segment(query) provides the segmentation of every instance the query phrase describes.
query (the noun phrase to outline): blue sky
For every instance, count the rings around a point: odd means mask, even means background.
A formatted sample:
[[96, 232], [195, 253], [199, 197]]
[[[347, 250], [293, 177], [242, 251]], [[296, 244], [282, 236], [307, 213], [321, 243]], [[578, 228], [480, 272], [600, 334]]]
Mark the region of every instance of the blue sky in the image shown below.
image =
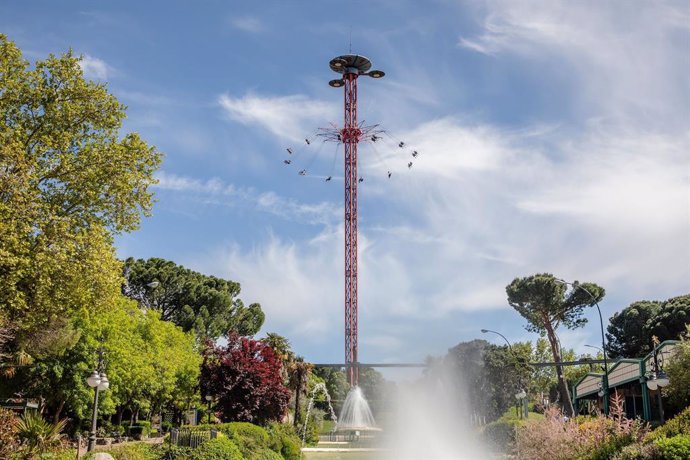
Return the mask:
[[[109, 89], [129, 107], [125, 130], [136, 131], [165, 153], [153, 216], [136, 232], [116, 239], [120, 257], [163, 257], [199, 271], [240, 281], [244, 302], [260, 302], [268, 315], [265, 329], [287, 335], [297, 352], [314, 362], [338, 362], [343, 360], [342, 153], [331, 144], [306, 146], [291, 166], [283, 164], [288, 146], [298, 149], [317, 128], [341, 123], [342, 91], [328, 87], [330, 58], [352, 51], [369, 57], [387, 77], [360, 81], [360, 119], [379, 124], [390, 134], [390, 142], [360, 147], [360, 169], [365, 180], [360, 189], [360, 361], [372, 362], [415, 361], [481, 335], [481, 327], [502, 331], [511, 341], [537, 338], [524, 330], [524, 320], [506, 304], [504, 287], [515, 277], [548, 271], [568, 280], [594, 281], [608, 290], [601, 304], [605, 317], [639, 299], [664, 299], [690, 292], [690, 25], [688, 2], [614, 2], [390, 1], [333, 1], [167, 2], [3, 2], [0, 6], [0, 27], [32, 60], [69, 49], [84, 55], [83, 68], [89, 78], [108, 83]], [[591, 321], [584, 329], [560, 334], [563, 345], [585, 352], [584, 343], [598, 344], [596, 311], [587, 313]], [[412, 169], [406, 167], [412, 147], [420, 152]], [[411, 149], [396, 149], [396, 140], [404, 140]], [[296, 173], [308, 167], [307, 177]]]

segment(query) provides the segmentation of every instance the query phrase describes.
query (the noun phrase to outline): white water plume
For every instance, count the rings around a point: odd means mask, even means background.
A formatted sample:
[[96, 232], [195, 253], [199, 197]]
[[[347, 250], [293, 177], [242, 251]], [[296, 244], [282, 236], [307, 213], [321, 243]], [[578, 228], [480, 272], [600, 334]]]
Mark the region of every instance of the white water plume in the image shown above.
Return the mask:
[[376, 429], [376, 423], [372, 414], [368, 403], [364, 396], [360, 386], [354, 386], [348, 393], [343, 405], [336, 429], [339, 431], [356, 431]]

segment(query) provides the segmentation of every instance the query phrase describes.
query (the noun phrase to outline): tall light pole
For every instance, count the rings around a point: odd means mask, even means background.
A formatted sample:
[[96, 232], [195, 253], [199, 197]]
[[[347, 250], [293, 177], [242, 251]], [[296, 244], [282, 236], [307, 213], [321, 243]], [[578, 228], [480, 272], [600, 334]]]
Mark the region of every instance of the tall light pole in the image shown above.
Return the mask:
[[107, 377], [102, 368], [103, 365], [102, 350], [98, 349], [99, 356], [97, 368], [92, 373], [86, 380], [86, 382], [90, 387], [94, 388], [94, 397], [93, 408], [92, 425], [90, 435], [88, 439], [87, 451], [92, 451], [94, 448], [96, 439], [97, 423], [97, 416], [99, 391], [106, 391], [109, 387], [109, 382]]
[[579, 289], [586, 293], [593, 300], [599, 314], [603, 356], [604, 362], [604, 375], [602, 379], [603, 383], [603, 400], [604, 412], [607, 416], [609, 413], [609, 393], [608, 370], [608, 362], [606, 350], [606, 344], [604, 330], [603, 319], [600, 307], [596, 298], [591, 292], [576, 282], [574, 283], [568, 282], [558, 278], [554, 280], [558, 283], [570, 286], [574, 289]]
[[[527, 395], [523, 387], [521, 378], [518, 374], [518, 383], [520, 387], [518, 391], [515, 395], [516, 399], [522, 402], [523, 410], [521, 415], [525, 414], [524, 415], [525, 419], [529, 417], [529, 411], [528, 406]], [[509, 340], [502, 334], [496, 331], [485, 329], [481, 329], [481, 333], [492, 333], [498, 335], [504, 339], [508, 346], [511, 355], [515, 358], [516, 362], [516, 367], [520, 362], [519, 357], [515, 353]]]

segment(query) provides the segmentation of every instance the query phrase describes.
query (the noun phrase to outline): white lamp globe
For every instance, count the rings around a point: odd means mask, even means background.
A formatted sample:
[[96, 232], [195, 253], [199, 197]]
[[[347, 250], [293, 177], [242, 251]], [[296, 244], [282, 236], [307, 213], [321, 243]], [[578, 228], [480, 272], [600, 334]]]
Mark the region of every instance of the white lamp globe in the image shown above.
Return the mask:
[[519, 399], [524, 399], [526, 396], [526, 392], [524, 390], [520, 390], [520, 392], [515, 396]]
[[100, 374], [100, 382], [98, 385], [98, 389], [102, 391], [107, 390], [109, 387], [109, 382], [105, 373], [104, 372]]
[[669, 383], [669, 379], [666, 373], [662, 370], [658, 373], [656, 380], [658, 387], [664, 387], [668, 385]]
[[653, 391], [657, 390], [658, 386], [656, 375], [652, 375], [647, 381], [647, 385], [649, 389]]
[[100, 374], [96, 371], [92, 371], [94, 372], [86, 379], [87, 384], [91, 387], [94, 388], [98, 386], [101, 382]]

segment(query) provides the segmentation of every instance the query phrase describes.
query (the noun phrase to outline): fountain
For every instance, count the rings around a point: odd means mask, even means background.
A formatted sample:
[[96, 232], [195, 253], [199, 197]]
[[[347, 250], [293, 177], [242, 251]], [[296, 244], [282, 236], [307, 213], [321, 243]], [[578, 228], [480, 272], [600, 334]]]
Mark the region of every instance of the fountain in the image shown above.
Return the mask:
[[336, 425], [336, 431], [380, 431], [376, 424], [368, 403], [364, 396], [363, 392], [359, 386], [354, 386], [348, 393], [344, 402], [340, 418]]
[[331, 419], [335, 422], [337, 427], [338, 419], [332, 406], [330, 394], [328, 392], [325, 383], [318, 383], [313, 388], [307, 409], [305, 421], [302, 431], [302, 445], [304, 446], [305, 442], [308, 423], [310, 415], [313, 405], [315, 398], [319, 392], [323, 393], [325, 395], [328, 406], [329, 412]]

